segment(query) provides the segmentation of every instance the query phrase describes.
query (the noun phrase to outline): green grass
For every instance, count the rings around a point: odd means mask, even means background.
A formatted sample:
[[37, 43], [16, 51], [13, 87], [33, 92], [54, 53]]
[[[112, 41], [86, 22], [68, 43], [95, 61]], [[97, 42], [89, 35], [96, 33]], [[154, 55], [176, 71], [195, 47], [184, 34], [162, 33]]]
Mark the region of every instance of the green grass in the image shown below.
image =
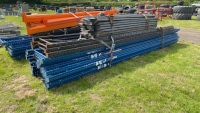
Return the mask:
[[[0, 48], [0, 104], [0, 112], [19, 112], [17, 113], [26, 112], [28, 113], [33, 112], [48, 112], [46, 113], [57, 112], [63, 113], [80, 112], [90, 113], [97, 112], [104, 112], [108, 113], [113, 112], [127, 112], [131, 113], [136, 112], [181, 112], [196, 113], [200, 112], [200, 69], [200, 45], [184, 42], [179, 42], [166, 48], [143, 55], [142, 56], [125, 61], [109, 68], [104, 69], [101, 71], [84, 77], [80, 79], [53, 89], [49, 91], [45, 90], [42, 82], [40, 78], [36, 78], [32, 76], [28, 62], [24, 60], [17, 61], [11, 58], [5, 48]], [[19, 25], [24, 26], [19, 17], [6, 16], [6, 21], [13, 21]], [[159, 25], [164, 25], [166, 20], [170, 23], [173, 23], [177, 20], [166, 19], [163, 21], [159, 21]], [[174, 27], [184, 26], [189, 26], [187, 25], [180, 25]], [[195, 24], [193, 20], [191, 20], [193, 24]], [[21, 30], [25, 33], [25, 29]]]
[[16, 106], [16, 108], [11, 111], [22, 112], [42, 112], [48, 110], [63, 112], [118, 112], [122, 111], [127, 112], [200, 112], [200, 93], [199, 89], [200, 83], [200, 46], [198, 45], [180, 42], [167, 48], [149, 53], [118, 64], [110, 68], [107, 68], [101, 71], [82, 78], [81, 79], [51, 90], [47, 92], [44, 88], [41, 80], [31, 76], [29, 65], [25, 60], [17, 61], [10, 58], [4, 48], [0, 48], [0, 72], [1, 78], [0, 83], [2, 87], [0, 87], [1, 94], [0, 99], [1, 112], [6, 112], [11, 109], [10, 106]]
[[38, 10], [36, 11], [32, 9], [31, 11], [30, 9], [30, 12], [40, 14], [47, 14], [54, 13], [56, 12], [52, 10], [48, 10], [45, 12], [39, 12]]
[[164, 20], [162, 21], [158, 21], [158, 25], [161, 26], [173, 26], [177, 28], [191, 29], [200, 30], [200, 21], [198, 21], [196, 16], [192, 16], [192, 19], [190, 20], [174, 20], [170, 18], [164, 18]]

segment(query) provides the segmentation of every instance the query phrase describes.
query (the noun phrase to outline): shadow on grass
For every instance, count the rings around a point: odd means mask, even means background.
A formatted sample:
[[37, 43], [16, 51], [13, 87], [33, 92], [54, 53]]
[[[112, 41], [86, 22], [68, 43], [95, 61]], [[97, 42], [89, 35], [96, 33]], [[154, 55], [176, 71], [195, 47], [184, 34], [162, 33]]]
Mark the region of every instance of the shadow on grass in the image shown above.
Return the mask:
[[141, 68], [145, 67], [145, 65], [152, 63], [159, 59], [166, 56], [167, 55], [171, 55], [177, 53], [178, 50], [186, 48], [188, 45], [179, 42], [179, 43], [171, 45], [171, 46], [155, 51], [139, 56], [140, 57], [130, 59], [108, 68], [106, 68], [100, 71], [89, 75], [81, 78], [77, 80], [63, 85], [59, 87], [54, 88], [49, 91], [50, 92], [57, 95], [62, 94], [75, 94], [81, 91], [82, 91], [93, 88], [94, 86], [98, 84], [106, 81], [107, 79], [112, 78], [118, 76], [123, 76], [123, 73], [132, 72], [133, 72], [138, 69]]
[[29, 62], [24, 58], [20, 59], [16, 59], [12, 57], [11, 56], [8, 51], [7, 51], [5, 47], [1, 47], [0, 49], [5, 50], [4, 53], [1, 54], [0, 52], [0, 55], [7, 56], [4, 58], [9, 58], [9, 62], [10, 60], [13, 61], [14, 63], [21, 64], [25, 64]]

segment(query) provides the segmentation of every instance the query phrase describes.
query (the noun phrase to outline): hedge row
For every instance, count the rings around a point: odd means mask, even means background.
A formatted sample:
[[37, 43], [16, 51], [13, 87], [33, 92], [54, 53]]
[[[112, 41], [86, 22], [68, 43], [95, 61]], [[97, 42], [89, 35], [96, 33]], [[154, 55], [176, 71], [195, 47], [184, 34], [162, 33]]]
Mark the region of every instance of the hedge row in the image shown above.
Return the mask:
[[[123, 5], [128, 5], [135, 6], [135, 4], [139, 3], [136, 1], [134, 2], [85, 2], [73, 3], [71, 4], [67, 2], [58, 2], [44, 3], [45, 4], [53, 4], [59, 6], [63, 6], [76, 5], [81, 4], [90, 6], [91, 5], [96, 5], [100, 6], [98, 5], [108, 6], [117, 7]], [[158, 6], [160, 6], [162, 4], [168, 4], [173, 5], [177, 4], [177, 1], [168, 2], [164, 1], [157, 1], [155, 5]], [[185, 2], [184, 5], [187, 6], [191, 5], [193, 3], [189, 2]], [[152, 1], [147, 3], [141, 2], [141, 4], [153, 4]]]
[[[102, 5], [107, 6], [105, 5], [110, 5], [114, 7], [116, 7], [122, 5], [130, 5], [135, 6], [135, 4], [139, 3], [136, 1], [134, 2], [92, 2], [92, 4]], [[155, 5], [158, 6], [162, 5], [160, 4], [165, 4], [176, 5], [177, 3], [177, 1], [173, 1], [169, 2], [171, 1], [166, 2], [166, 0], [164, 1], [157, 1]], [[184, 6], [191, 6], [191, 4], [196, 3], [199, 1], [195, 1], [191, 2], [193, 1], [190, 2], [190, 0], [186, 0], [188, 1], [184, 1]], [[151, 6], [153, 3], [151, 0], [150, 2], [146, 2], [146, 3], [145, 2], [141, 2], [141, 4], [150, 4]]]
[[136, 6], [134, 5], [138, 2], [92, 2], [93, 5], [99, 5], [108, 6], [117, 7], [123, 5], [127, 5]]
[[48, 5], [52, 4], [56, 6], [63, 6], [76, 5], [80, 4], [87, 5], [91, 5], [91, 3], [89, 2], [85, 2], [75, 3], [61, 2], [53, 2], [49, 3], [43, 3], [44, 5]]
[[[101, 6], [99, 5], [108, 6], [117, 7], [123, 5], [128, 5], [135, 6], [135, 4], [139, 3], [137, 2], [90, 2], [76, 3], [70, 4], [67, 2], [54, 2], [50, 3], [44, 3], [44, 5], [55, 4], [53, 5], [59, 6], [63, 6], [76, 5], [81, 4], [90, 6], [91, 5], [96, 5]], [[154, 5], [159, 6], [160, 4], [164, 4], [167, 2], [159, 2], [161, 3], [158, 2]], [[150, 1], [149, 4], [152, 4]], [[141, 4], [145, 4], [143, 3], [141, 2]], [[172, 3], [175, 4], [177, 3]]]
[[[25, 1], [29, 1], [26, 3], [38, 3], [39, 1], [44, 3], [40, 3], [46, 5], [53, 4], [59, 6], [64, 6], [75, 5], [79, 4], [88, 5], [94, 4], [92, 5], [102, 5], [106, 6], [108, 5], [113, 7], [117, 7], [123, 5], [128, 5], [135, 6], [135, 4], [139, 2], [136, 1], [132, 2], [101, 2], [103, 1], [99, 2], [82, 2], [70, 3], [69, 1], [71, 0], [68, 0], [68, 2], [65, 1], [59, 2], [43, 2], [47, 0], [45, 0], [41, 1], [43, 0], [22, 0]], [[172, 5], [177, 4], [177, 0], [174, 0], [170, 2], [166, 2], [166, 0], [164, 1], [158, 1], [156, 2], [156, 6], [159, 6], [160, 4], [164, 4], [168, 3]], [[17, 1], [15, 0], [0, 0], [0, 4], [7, 3], [7, 4], [10, 3], [8, 4], [14, 3]], [[192, 0], [183, 0], [185, 1], [184, 5], [191, 5], [192, 3], [196, 3], [199, 1], [194, 0], [190, 1]], [[154, 0], [152, 0], [147, 4], [152, 4], [152, 1]], [[144, 4], [144, 2], [141, 2], [141, 4]]]

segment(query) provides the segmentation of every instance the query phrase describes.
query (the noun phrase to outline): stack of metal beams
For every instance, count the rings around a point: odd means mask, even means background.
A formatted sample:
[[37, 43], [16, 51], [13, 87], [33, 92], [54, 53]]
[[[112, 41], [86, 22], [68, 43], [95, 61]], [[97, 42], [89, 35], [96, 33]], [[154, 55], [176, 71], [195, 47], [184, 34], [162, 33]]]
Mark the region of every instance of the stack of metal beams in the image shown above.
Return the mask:
[[[24, 23], [26, 24], [27, 28], [27, 32], [29, 36], [33, 35], [37, 33], [44, 32], [53, 31], [51, 30], [66, 28], [78, 26], [78, 24], [83, 17], [85, 16], [94, 15], [92, 16], [97, 16], [100, 12], [100, 11], [96, 11], [92, 12], [82, 12], [72, 13], [54, 14], [50, 14], [32, 15], [28, 15], [25, 13], [22, 14], [22, 18]], [[110, 15], [115, 14], [115, 10], [110, 10], [108, 11], [101, 11], [101, 12], [102, 13], [107, 14], [105, 15]]]
[[[79, 38], [80, 34], [81, 33], [76, 33], [72, 34], [59, 35], [45, 36], [40, 36], [34, 37], [31, 43], [32, 48], [38, 48], [38, 47], [42, 49], [46, 55], [46, 56], [50, 57], [57, 56], [64, 54], [66, 54], [65, 50], [66, 52], [67, 50], [67, 46], [70, 46], [70, 44], [66, 45], [66, 42], [70, 42], [73, 40], [77, 40]], [[74, 43], [76, 42], [71, 42], [73, 43]]]
[[155, 16], [148, 14], [143, 15], [129, 14], [123, 14], [125, 15], [107, 16], [101, 16], [93, 17], [95, 16], [90, 16], [83, 18], [82, 26], [82, 32], [83, 36], [85, 34], [88, 36], [94, 36], [91, 38], [95, 38], [107, 36], [111, 35], [124, 33], [129, 32], [141, 31], [146, 30], [155, 29], [157, 26], [157, 18], [155, 18]]
[[4, 46], [11, 56], [12, 57], [16, 59], [17, 60], [23, 58], [25, 58], [25, 51], [32, 48], [30, 46], [31, 38], [26, 35], [27, 36], [18, 36], [8, 37], [0, 38], [0, 43]]
[[157, 24], [157, 19], [150, 15], [117, 15], [119, 16], [111, 17], [100, 16], [98, 17], [87, 17], [83, 18], [83, 22], [81, 25], [82, 30], [80, 38], [78, 34], [73, 34], [65, 36], [59, 36], [37, 37], [36, 41], [40, 48], [29, 50], [26, 53], [26, 57], [30, 64], [32, 71], [32, 75], [42, 77], [46, 89], [50, 89], [56, 87], [94, 72], [96, 72], [106, 67], [108, 67], [123, 61], [149, 52], [155, 50], [168, 46], [178, 41], [178, 37], [177, 33], [178, 29], [175, 29], [171, 26], [158, 29], [156, 28]]
[[19, 28], [21, 28], [17, 25], [12, 23], [7, 23], [9, 24], [4, 24], [0, 25], [0, 37], [2, 37], [6, 36], [4, 37], [9, 36], [19, 36], [20, 35], [20, 31]]
[[46, 32], [42, 32], [34, 34], [33, 36], [46, 36], [49, 35], [47, 36], [51, 35], [49, 36], [56, 35], [63, 35], [67, 34], [80, 33], [80, 27], [78, 26], [74, 27], [66, 28], [58, 29]]
[[[37, 37], [39, 36], [44, 37], [59, 37], [64, 36], [66, 37], [68, 33], [76, 33], [81, 31], [79, 27], [73, 27], [71, 28], [61, 29], [47, 32], [41, 33], [36, 34], [31, 37], [25, 36], [12, 36], [11, 34], [5, 35], [0, 35], [0, 45], [2, 45], [6, 47], [6, 49], [12, 57], [18, 60], [18, 59], [25, 58], [25, 51], [32, 48], [36, 48], [38, 47], [38, 43], [36, 43], [38, 39]], [[80, 34], [78, 33], [77, 37]], [[11, 29], [13, 28], [11, 27], [10, 27]]]

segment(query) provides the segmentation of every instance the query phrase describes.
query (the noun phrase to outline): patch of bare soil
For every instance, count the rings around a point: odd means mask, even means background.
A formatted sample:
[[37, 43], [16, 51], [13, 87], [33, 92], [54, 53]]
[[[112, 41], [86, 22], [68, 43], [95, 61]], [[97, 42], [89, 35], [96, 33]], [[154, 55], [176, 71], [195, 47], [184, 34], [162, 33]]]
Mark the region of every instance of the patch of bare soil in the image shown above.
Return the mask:
[[38, 104], [36, 110], [36, 112], [45, 112], [47, 110], [48, 106], [44, 104]]
[[49, 96], [38, 96], [36, 102], [37, 102], [37, 106], [35, 110], [35, 112], [39, 112], [44, 113], [42, 112], [53, 113], [58, 113], [58, 109], [52, 105], [50, 104], [49, 106], [48, 100]]
[[10, 85], [8, 85], [4, 88], [12, 90], [16, 93], [15, 94], [19, 100], [22, 99], [26, 98], [27, 97], [32, 96], [38, 91], [34, 89], [31, 89], [31, 87], [28, 82], [27, 79], [27, 77], [22, 75], [20, 76], [18, 76], [12, 80], [12, 84]]
[[181, 29], [178, 33], [179, 37], [180, 36], [179, 40], [182, 41], [191, 42], [196, 44], [200, 44], [200, 31], [187, 29]]
[[20, 84], [20, 85], [14, 88], [15, 93], [18, 98], [18, 99], [22, 99], [27, 97], [32, 96], [35, 94], [37, 90], [31, 89], [30, 85], [24, 84]]
[[48, 97], [38, 97], [37, 99], [37, 103], [36, 112], [45, 112], [47, 110], [48, 106], [47, 102], [48, 104]]
[[16, 84], [17, 83], [26, 83], [27, 81], [27, 77], [22, 75], [21, 77], [19, 74], [19, 76], [13, 79], [12, 82], [12, 83]]
[[0, 108], [0, 112], [5, 112], [6, 110], [6, 113], [12, 113], [19, 108], [18, 107], [17, 105], [7, 105], [6, 107]]
[[102, 99], [98, 96], [100, 95], [94, 94], [90, 94], [91, 101], [92, 100], [100, 100]]
[[52, 105], [50, 105], [47, 110], [46, 112], [49, 113], [59, 113], [58, 109]]

